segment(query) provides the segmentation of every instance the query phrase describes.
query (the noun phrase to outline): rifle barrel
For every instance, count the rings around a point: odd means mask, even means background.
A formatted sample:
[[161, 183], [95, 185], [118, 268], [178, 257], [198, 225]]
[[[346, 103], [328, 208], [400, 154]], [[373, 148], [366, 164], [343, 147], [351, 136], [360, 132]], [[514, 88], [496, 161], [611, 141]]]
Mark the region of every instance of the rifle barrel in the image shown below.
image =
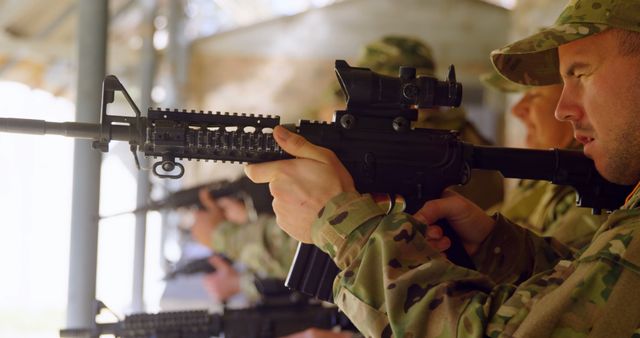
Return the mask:
[[[100, 124], [76, 122], [51, 122], [43, 120], [33, 119], [9, 118], [0, 118], [0, 132], [39, 135], [57, 135], [74, 138], [98, 140], [100, 137]], [[111, 125], [111, 136], [113, 140], [128, 141], [131, 139], [129, 126], [121, 125]]]

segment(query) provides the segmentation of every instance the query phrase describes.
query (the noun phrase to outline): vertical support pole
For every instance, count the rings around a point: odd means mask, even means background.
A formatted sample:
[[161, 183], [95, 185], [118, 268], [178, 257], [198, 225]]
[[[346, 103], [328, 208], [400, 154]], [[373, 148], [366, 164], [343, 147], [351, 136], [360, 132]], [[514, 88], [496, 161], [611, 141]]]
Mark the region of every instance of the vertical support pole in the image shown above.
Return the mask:
[[[153, 43], [153, 38], [155, 30], [154, 21], [156, 15], [157, 7], [155, 0], [145, 0], [141, 2], [144, 18], [142, 22], [143, 26], [143, 41], [140, 64], [140, 102], [139, 106], [143, 115], [146, 115], [147, 108], [151, 106], [151, 93], [154, 83], [156, 72], [156, 52]], [[144, 278], [145, 262], [146, 240], [146, 229], [147, 217], [146, 213], [135, 213], [135, 234], [132, 295], [131, 306], [131, 312], [145, 312], [144, 295]], [[148, 202], [151, 187], [149, 177], [149, 172], [145, 170], [139, 170], [137, 176], [137, 194], [136, 201], [138, 208], [145, 206]], [[148, 167], [148, 161], [144, 158], [140, 158], [141, 167]]]
[[[187, 79], [189, 41], [184, 33], [185, 19], [185, 13], [183, 1], [179, 0], [164, 2], [168, 7], [166, 11], [168, 17], [167, 26], [169, 36], [167, 49], [165, 54], [166, 58], [165, 62], [168, 64], [169, 68], [168, 76], [165, 83], [167, 90], [167, 98], [163, 105], [167, 107], [176, 108], [184, 106], [184, 99], [183, 94]], [[162, 245], [165, 246], [168, 231], [175, 224], [175, 218], [171, 218], [171, 210], [161, 210], [162, 230]], [[165, 191], [176, 190], [180, 187], [178, 182], [174, 180], [164, 180], [163, 182]]]
[[188, 46], [189, 42], [184, 32], [185, 20], [184, 6], [182, 0], [168, 1], [168, 29], [169, 39], [167, 49], [167, 59], [170, 68], [168, 86], [169, 84], [167, 103], [168, 107], [178, 107], [184, 105], [184, 92], [188, 75]]
[[[74, 143], [73, 188], [70, 247], [68, 303], [67, 308], [67, 327], [72, 328], [91, 327], [95, 321], [94, 305], [96, 290], [96, 277], [99, 207], [101, 152], [92, 149], [91, 141], [77, 139]], [[78, 0], [77, 24], [78, 68], [76, 108], [76, 122], [98, 123], [100, 114], [101, 84], [106, 72], [106, 59], [108, 16], [108, 0]]]

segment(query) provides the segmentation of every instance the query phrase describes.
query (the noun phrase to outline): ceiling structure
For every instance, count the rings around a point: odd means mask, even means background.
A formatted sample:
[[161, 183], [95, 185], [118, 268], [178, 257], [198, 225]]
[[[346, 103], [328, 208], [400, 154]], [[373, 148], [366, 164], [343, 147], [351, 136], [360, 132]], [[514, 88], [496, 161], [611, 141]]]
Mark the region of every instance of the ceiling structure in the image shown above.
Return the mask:
[[[18, 81], [62, 96], [73, 97], [74, 91], [76, 56], [75, 43], [76, 21], [76, 0], [61, 0], [45, 2], [34, 0], [0, 0], [0, 80]], [[184, 29], [185, 38], [191, 42], [222, 34], [228, 37], [242, 37], [235, 46], [244, 43], [243, 31], [260, 32], [249, 27], [271, 27], [283, 21], [277, 18], [299, 17], [301, 13], [318, 11], [324, 7], [334, 7], [341, 3], [358, 2], [358, 0], [182, 0], [186, 22]], [[143, 17], [143, 4], [150, 1], [158, 6], [158, 15], [155, 21], [156, 31], [154, 42], [159, 53], [166, 47], [167, 2], [172, 0], [110, 0], [110, 17], [108, 71], [124, 77], [132, 74], [140, 62], [140, 50], [142, 46], [141, 30]], [[515, 0], [485, 0], [497, 5], [511, 7]], [[447, 0], [451, 3], [463, 2], [467, 0]], [[454, 22], [460, 18], [451, 17]], [[221, 42], [229, 39], [221, 37]]]
[[[31, 0], [0, 0], [0, 80], [18, 81], [63, 96], [74, 96], [73, 86], [75, 79], [76, 52], [75, 47], [76, 17], [76, 0], [61, 0], [46, 2]], [[187, 20], [184, 31], [187, 39], [192, 40], [260, 22], [284, 15], [290, 15], [328, 5], [338, 0], [183, 0]], [[109, 61], [109, 72], [121, 74], [131, 72], [139, 61], [139, 51], [142, 46], [141, 29], [143, 17], [143, 10], [142, 6], [144, 2], [156, 2], [158, 15], [155, 21], [157, 31], [154, 40], [157, 49], [161, 51], [166, 46], [167, 2], [172, 0], [110, 0]]]

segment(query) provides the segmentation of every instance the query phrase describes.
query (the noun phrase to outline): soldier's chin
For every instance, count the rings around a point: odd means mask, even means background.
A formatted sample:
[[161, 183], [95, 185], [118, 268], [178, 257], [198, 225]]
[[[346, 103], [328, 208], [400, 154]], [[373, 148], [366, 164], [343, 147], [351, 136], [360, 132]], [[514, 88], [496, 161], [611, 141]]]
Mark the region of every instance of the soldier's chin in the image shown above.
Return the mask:
[[595, 166], [600, 175], [608, 181], [616, 184], [625, 185], [630, 185], [638, 183], [638, 178], [633, 175], [629, 175], [629, 171], [621, 167], [617, 167], [613, 164], [609, 163], [605, 164], [600, 161], [595, 161]]

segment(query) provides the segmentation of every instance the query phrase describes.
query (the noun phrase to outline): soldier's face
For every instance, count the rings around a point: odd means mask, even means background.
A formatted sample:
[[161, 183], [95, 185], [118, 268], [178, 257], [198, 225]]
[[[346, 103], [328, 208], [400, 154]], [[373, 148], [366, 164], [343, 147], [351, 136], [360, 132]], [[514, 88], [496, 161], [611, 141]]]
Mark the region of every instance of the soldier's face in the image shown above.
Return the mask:
[[622, 184], [634, 184], [640, 180], [640, 55], [625, 56], [620, 53], [618, 36], [610, 30], [603, 33], [578, 40], [559, 47], [560, 70], [564, 83], [564, 88], [556, 112], [556, 117], [563, 121], [570, 121], [574, 129], [574, 137], [584, 145], [584, 153], [594, 161], [599, 172], [608, 180]]
[[539, 149], [558, 148], [565, 148], [570, 144], [573, 137], [573, 131], [570, 123], [558, 121], [554, 115], [555, 110], [562, 91], [562, 85], [533, 87], [525, 92], [521, 99], [512, 107], [512, 114], [522, 121], [526, 128], [527, 132], [525, 143], [527, 147]]

